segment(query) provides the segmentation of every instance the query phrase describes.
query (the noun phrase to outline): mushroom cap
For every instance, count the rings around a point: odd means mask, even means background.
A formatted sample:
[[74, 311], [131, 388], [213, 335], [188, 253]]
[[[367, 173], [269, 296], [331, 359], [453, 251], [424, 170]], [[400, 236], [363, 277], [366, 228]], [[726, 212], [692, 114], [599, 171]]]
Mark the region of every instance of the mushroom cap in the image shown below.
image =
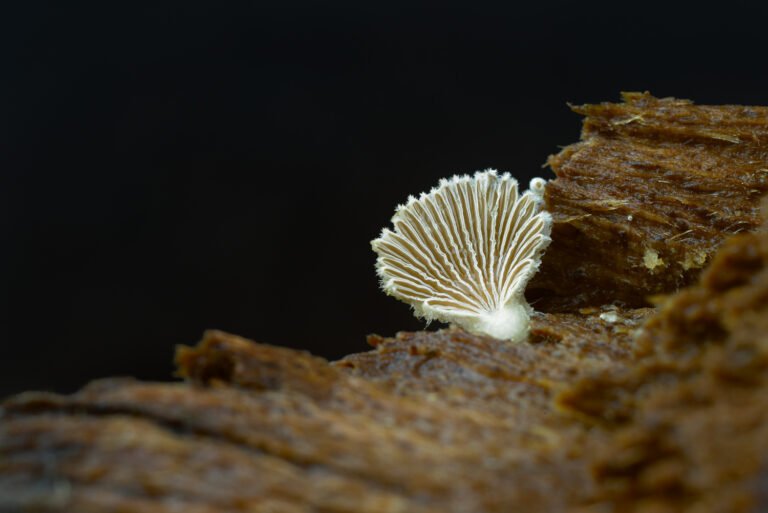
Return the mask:
[[441, 180], [438, 186], [416, 198], [411, 196], [406, 204], [398, 206], [392, 220], [393, 230], [385, 228], [378, 239], [372, 240], [372, 247], [378, 255], [376, 266], [383, 291], [411, 305], [417, 317], [456, 323], [471, 332], [514, 341], [523, 340], [527, 336], [531, 309], [525, 301], [523, 293], [528, 282], [538, 269], [542, 253], [550, 241], [551, 215], [541, 209], [546, 181], [540, 178], [531, 179], [530, 190], [520, 196], [517, 182], [508, 172], [500, 175], [490, 168], [470, 176], [464, 175]]

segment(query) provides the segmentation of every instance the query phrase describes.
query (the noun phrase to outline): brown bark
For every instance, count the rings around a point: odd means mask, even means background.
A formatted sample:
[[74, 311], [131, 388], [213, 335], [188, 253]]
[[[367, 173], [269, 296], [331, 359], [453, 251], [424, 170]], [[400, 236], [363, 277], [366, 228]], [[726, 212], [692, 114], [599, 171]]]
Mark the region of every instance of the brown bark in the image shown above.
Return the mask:
[[[594, 315], [551, 314], [535, 318], [532, 343], [506, 347], [493, 339], [472, 336], [457, 330], [401, 334], [392, 340], [371, 336], [375, 351], [350, 356], [332, 364], [302, 352], [255, 343], [220, 332], [210, 331], [197, 347], [178, 350], [179, 372], [190, 380], [188, 384], [145, 383], [131, 380], [106, 380], [93, 383], [70, 397], [31, 392], [6, 401], [0, 441], [0, 477], [24, 478], [25, 486], [8, 487], [5, 497], [45, 497], [52, 489], [37, 487], [47, 460], [56, 479], [67, 484], [67, 508], [87, 510], [97, 491], [112, 501], [121, 496], [150, 505], [174, 498], [200, 508], [270, 511], [275, 501], [282, 501], [280, 511], [503, 511], [511, 504], [529, 504], [541, 511], [555, 510], [587, 483], [585, 466], [559, 450], [565, 439], [578, 435], [553, 408], [552, 398], [574, 378], [604, 369], [630, 356], [630, 331], [648, 311], [613, 312], [623, 320], [609, 324]], [[555, 482], [562, 492], [553, 497], [546, 487]]]
[[537, 301], [537, 309], [563, 311], [615, 302], [630, 306], [648, 306], [648, 296], [669, 293], [694, 282], [716, 249], [729, 234], [752, 230], [760, 224], [759, 206], [761, 196], [768, 192], [768, 107], [697, 106], [685, 100], [655, 98], [646, 93], [626, 93], [623, 103], [576, 106], [573, 110], [585, 116], [581, 142], [567, 147], [548, 161], [558, 178], [547, 185], [546, 203], [553, 216], [552, 243], [544, 257], [542, 268], [529, 287], [528, 297]]
[[[731, 231], [758, 226], [756, 199], [744, 189], [745, 153], [760, 158], [764, 132], [764, 110], [732, 107], [693, 107], [690, 103], [633, 95], [626, 104], [586, 107], [585, 140], [552, 159], [560, 177], [548, 187], [548, 200], [557, 220], [553, 245], [539, 281], [540, 304], [573, 313], [536, 313], [529, 341], [514, 346], [454, 329], [368, 338], [374, 349], [331, 363], [303, 352], [255, 343], [221, 332], [209, 331], [199, 345], [176, 353], [180, 383], [148, 383], [125, 379], [99, 380], [70, 396], [30, 392], [6, 400], [0, 409], [0, 511], [97, 512], [510, 512], [748, 512], [768, 509], [768, 475], [764, 457], [768, 434], [768, 230], [725, 237]], [[625, 191], [652, 191], [634, 162], [647, 162], [651, 154], [699, 168], [667, 167], [675, 187], [631, 205], [595, 206], [608, 175], [625, 185], [613, 188], [610, 198], [630, 197]], [[668, 291], [694, 280], [657, 308], [583, 307], [600, 301], [644, 304], [646, 294]], [[650, 246], [662, 261], [653, 272], [627, 264]], [[680, 267], [695, 251], [706, 251], [708, 269]], [[579, 241], [598, 245], [579, 253], [583, 277], [572, 270]], [[685, 219], [692, 238], [669, 236], [678, 219]], [[697, 214], [677, 197], [696, 204], [709, 213]], [[620, 216], [641, 219], [629, 228]], [[626, 241], [611, 248], [608, 240]]]

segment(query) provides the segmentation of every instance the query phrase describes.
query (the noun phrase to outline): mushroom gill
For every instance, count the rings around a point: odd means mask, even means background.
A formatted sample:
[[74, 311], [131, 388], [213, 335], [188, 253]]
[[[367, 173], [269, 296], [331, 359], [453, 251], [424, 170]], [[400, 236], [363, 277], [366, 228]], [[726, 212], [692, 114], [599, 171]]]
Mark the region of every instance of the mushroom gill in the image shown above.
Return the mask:
[[411, 196], [405, 205], [398, 206], [392, 220], [394, 230], [385, 229], [371, 244], [378, 256], [376, 266], [382, 288], [386, 293], [411, 305], [417, 317], [454, 323], [473, 333], [516, 342], [524, 340], [528, 335], [531, 309], [524, 297], [525, 285], [538, 269], [542, 253], [550, 241], [551, 215], [541, 209], [545, 182], [542, 178], [531, 179], [529, 191], [519, 195], [517, 181], [508, 173], [500, 174], [490, 169], [471, 176], [465, 175], [441, 180], [437, 187], [417, 198]]

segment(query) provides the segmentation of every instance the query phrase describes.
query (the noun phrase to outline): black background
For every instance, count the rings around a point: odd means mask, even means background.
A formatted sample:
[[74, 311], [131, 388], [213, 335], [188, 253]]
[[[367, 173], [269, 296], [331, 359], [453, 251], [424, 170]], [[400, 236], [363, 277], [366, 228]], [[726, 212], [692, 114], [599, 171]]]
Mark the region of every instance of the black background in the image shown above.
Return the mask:
[[369, 244], [407, 195], [430, 189], [440, 177], [491, 167], [511, 171], [525, 182], [533, 175], [552, 176], [540, 167], [549, 154], [578, 139], [580, 120], [565, 104], [617, 100], [620, 90], [641, 90], [708, 103], [767, 104], [768, 87], [766, 3], [732, 2], [715, 4], [539, 2], [496, 8], [372, 4], [181, 2], [142, 7], [105, 1], [92, 5], [28, 2], [2, 14], [1, 178], [0, 337], [0, 396], [30, 388], [69, 391], [96, 377], [116, 374], [169, 380], [174, 345], [195, 343], [205, 328], [223, 329], [265, 342], [307, 349], [330, 358], [367, 349], [364, 335], [422, 328], [405, 305], [379, 292]]

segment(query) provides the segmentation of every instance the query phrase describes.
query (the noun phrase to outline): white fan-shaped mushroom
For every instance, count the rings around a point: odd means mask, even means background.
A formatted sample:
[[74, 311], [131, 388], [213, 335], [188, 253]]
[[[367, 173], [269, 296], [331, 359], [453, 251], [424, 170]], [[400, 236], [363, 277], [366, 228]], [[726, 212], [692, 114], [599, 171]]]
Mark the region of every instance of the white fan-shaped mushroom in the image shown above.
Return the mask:
[[378, 257], [376, 266], [383, 290], [388, 294], [412, 305], [417, 316], [447, 322], [453, 322], [474, 333], [517, 342], [525, 339], [529, 330], [529, 317], [532, 310], [523, 296], [527, 282], [537, 271], [542, 253], [550, 241], [551, 216], [541, 209], [546, 181], [538, 177], [531, 180], [529, 191], [519, 196], [517, 181], [507, 173], [499, 175], [495, 170], [486, 170], [471, 177], [467, 175], [442, 180], [430, 193], [422, 193], [418, 199], [411, 197], [405, 205], [398, 206], [392, 220], [394, 230], [384, 229], [380, 237], [371, 242]]

